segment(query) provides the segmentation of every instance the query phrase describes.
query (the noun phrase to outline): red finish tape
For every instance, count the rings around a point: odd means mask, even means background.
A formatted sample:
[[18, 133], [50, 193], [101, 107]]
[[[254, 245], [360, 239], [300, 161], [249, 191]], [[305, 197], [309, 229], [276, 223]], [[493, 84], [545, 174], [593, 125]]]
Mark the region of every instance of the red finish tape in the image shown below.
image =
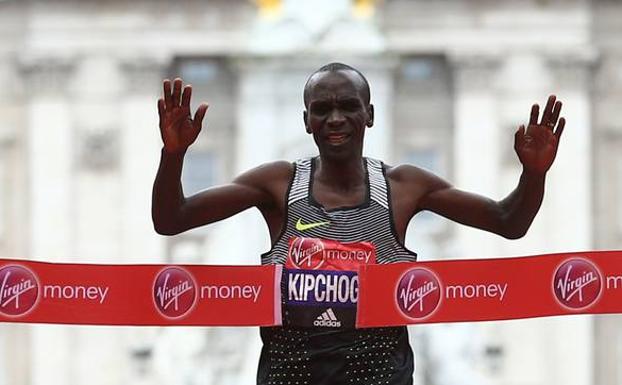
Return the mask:
[[0, 259], [0, 321], [9, 322], [117, 325], [137, 325], [272, 326], [281, 324], [281, 301], [280, 292], [281, 266], [242, 266], [120, 265], [64, 264]]
[[[66, 264], [0, 259], [0, 321], [9, 322], [117, 325], [281, 326], [281, 288], [282, 266], [126, 265]], [[423, 323], [502, 320], [560, 315], [622, 313], [622, 251], [577, 252], [514, 258], [441, 261], [379, 265], [364, 264], [359, 267], [357, 327], [362, 328]]]
[[359, 270], [359, 309], [357, 315], [357, 328], [425, 323], [502, 320], [561, 315], [622, 313], [622, 251], [601, 251], [599, 252], [565, 253], [526, 257], [476, 260], [461, 260], [381, 265], [362, 265]]

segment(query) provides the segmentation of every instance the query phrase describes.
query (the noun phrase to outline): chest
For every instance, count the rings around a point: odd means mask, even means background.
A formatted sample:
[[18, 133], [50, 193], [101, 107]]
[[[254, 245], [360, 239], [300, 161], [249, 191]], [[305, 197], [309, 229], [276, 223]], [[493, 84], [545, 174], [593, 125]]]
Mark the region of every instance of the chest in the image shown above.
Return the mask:
[[368, 198], [368, 189], [365, 183], [350, 187], [346, 189], [341, 189], [323, 183], [319, 181], [315, 181], [311, 184], [310, 195], [313, 201], [319, 206], [329, 210], [346, 207], [354, 207], [364, 204]]

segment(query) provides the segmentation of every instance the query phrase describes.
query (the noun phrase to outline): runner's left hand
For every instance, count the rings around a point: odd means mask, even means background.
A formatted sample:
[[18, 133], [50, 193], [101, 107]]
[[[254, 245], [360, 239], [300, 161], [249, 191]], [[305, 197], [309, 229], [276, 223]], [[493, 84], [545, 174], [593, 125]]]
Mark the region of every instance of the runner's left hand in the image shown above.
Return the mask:
[[538, 122], [539, 110], [539, 104], [533, 104], [529, 124], [526, 130], [524, 125], [520, 126], [515, 135], [515, 141], [514, 148], [523, 166], [525, 171], [538, 175], [543, 175], [549, 170], [555, 158], [561, 136], [563, 132], [565, 124], [565, 118], [559, 118], [562, 106], [561, 101], [556, 101], [556, 95], [550, 95], [539, 124]]

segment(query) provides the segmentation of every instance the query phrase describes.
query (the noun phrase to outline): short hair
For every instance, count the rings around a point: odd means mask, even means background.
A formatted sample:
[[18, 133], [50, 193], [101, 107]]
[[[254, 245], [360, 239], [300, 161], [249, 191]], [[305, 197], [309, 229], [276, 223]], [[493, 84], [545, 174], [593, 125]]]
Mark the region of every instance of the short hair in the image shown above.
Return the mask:
[[368, 82], [364, 75], [360, 71], [353, 67], [343, 63], [336, 62], [332, 62], [321, 67], [317, 70], [312, 73], [308, 78], [305, 84], [303, 94], [303, 99], [305, 106], [307, 105], [309, 89], [311, 80], [316, 74], [324, 72], [352, 71], [358, 75], [362, 81], [363, 85], [362, 89], [361, 89], [365, 103], [368, 104], [370, 103], [370, 87]]

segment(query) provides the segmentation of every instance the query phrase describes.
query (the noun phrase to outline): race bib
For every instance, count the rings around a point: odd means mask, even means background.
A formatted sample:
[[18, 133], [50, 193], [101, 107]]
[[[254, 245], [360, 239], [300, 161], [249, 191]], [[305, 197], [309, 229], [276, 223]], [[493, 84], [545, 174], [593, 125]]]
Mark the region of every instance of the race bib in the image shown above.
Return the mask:
[[307, 327], [336, 328], [355, 328], [359, 284], [357, 271], [360, 265], [376, 263], [376, 254], [374, 245], [370, 242], [341, 243], [337, 241], [315, 238], [294, 237], [290, 239], [282, 286], [284, 303], [283, 320], [284, 325]]

